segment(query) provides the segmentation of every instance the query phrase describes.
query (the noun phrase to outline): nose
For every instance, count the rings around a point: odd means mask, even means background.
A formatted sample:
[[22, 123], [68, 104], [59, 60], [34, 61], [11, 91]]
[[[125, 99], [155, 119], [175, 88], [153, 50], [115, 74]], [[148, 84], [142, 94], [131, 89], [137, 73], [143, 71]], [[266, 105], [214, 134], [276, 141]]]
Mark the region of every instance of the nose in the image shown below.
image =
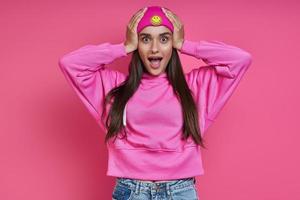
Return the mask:
[[151, 50], [153, 54], [158, 52], [158, 42], [155, 40], [153, 40], [151, 48]]

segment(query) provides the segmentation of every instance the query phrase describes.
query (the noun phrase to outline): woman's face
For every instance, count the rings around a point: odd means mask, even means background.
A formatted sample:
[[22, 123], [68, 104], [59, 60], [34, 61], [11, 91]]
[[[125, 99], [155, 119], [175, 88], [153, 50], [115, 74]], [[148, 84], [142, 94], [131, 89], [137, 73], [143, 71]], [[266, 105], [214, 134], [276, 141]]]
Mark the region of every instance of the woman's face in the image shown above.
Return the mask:
[[[138, 51], [144, 65], [149, 73], [153, 75], [158, 75], [165, 72], [165, 70], [170, 59], [172, 54], [172, 33], [169, 29], [164, 26], [147, 26], [139, 33], [138, 38]], [[161, 58], [159, 59], [152, 59], [154, 58]]]

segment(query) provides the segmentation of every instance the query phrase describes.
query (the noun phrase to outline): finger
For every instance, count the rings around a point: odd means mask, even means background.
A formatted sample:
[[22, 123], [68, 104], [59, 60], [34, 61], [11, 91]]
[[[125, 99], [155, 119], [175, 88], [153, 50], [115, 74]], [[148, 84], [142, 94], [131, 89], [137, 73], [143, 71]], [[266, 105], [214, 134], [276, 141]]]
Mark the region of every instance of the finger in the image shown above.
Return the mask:
[[141, 13], [141, 11], [142, 13], [145, 8], [142, 8], [138, 10], [134, 15], [134, 17], [135, 17]]
[[166, 16], [167, 13], [166, 8], [163, 8], [162, 6], [162, 10]]
[[129, 25], [130, 23], [130, 27], [133, 27], [131, 26], [135, 23], [134, 22], [139, 15], [144, 11], [145, 11], [147, 7], [141, 9], [136, 13], [134, 14], [130, 20]]
[[[136, 14], [133, 20], [131, 21], [134, 22], [140, 17], [142, 16], [140, 15], [143, 15], [147, 9], [147, 7], [146, 7], [142, 9], [137, 13]], [[132, 24], [134, 24], [133, 22]]]
[[170, 14], [167, 14], [167, 16], [174, 25], [175, 26], [178, 28], [180, 28], [180, 24], [175, 18], [175, 17]]
[[172, 17], [176, 22], [178, 18], [177, 18], [175, 14], [170, 11], [168, 11], [168, 10], [163, 8], [163, 12], [164, 11], [166, 15]]
[[139, 22], [142, 18], [147, 8], [145, 8], [142, 13], [139, 14], [135, 19], [133, 23], [133, 30], [135, 31]]
[[178, 16], [176, 14], [169, 10], [166, 10], [166, 13], [172, 16], [178, 21], [180, 21]]
[[172, 12], [168, 11], [166, 11], [168, 16], [169, 14], [171, 16], [175, 19], [177, 20], [175, 21], [179, 21], [179, 17]]
[[130, 23], [128, 24], [132, 25], [138, 15], [140, 14], [141, 10], [138, 11], [138, 12], [134, 14], [130, 20]]
[[129, 29], [132, 29], [134, 26], [136, 20], [138, 16], [136, 16], [136, 17], [132, 19], [128, 25]]
[[166, 7], [162, 7], [163, 10], [171, 12], [171, 10], [170, 9]]
[[173, 14], [173, 12], [171, 10], [167, 9], [165, 9], [166, 13], [169, 14]]

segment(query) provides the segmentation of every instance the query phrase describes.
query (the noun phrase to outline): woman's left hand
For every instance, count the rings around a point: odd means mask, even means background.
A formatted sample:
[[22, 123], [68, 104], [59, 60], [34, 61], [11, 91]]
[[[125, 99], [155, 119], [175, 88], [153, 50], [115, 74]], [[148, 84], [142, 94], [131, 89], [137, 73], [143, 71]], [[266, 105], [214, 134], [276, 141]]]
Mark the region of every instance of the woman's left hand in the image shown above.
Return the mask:
[[173, 36], [173, 47], [177, 49], [178, 50], [180, 50], [183, 44], [184, 40], [184, 28], [183, 24], [179, 19], [179, 17], [177, 16], [169, 10], [165, 8], [162, 7], [163, 12], [165, 13], [168, 18], [172, 23], [174, 27]]

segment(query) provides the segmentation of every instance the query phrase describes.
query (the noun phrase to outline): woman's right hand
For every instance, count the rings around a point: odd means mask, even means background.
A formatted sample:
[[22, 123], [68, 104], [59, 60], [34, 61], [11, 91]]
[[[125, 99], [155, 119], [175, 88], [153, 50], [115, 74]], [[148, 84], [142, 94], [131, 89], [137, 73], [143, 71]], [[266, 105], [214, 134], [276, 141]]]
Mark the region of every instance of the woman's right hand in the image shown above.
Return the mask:
[[126, 35], [126, 40], [124, 44], [126, 48], [126, 52], [129, 53], [137, 49], [138, 45], [138, 41], [137, 26], [139, 22], [143, 16], [145, 12], [147, 9], [147, 7], [140, 9], [131, 19], [127, 26]]

